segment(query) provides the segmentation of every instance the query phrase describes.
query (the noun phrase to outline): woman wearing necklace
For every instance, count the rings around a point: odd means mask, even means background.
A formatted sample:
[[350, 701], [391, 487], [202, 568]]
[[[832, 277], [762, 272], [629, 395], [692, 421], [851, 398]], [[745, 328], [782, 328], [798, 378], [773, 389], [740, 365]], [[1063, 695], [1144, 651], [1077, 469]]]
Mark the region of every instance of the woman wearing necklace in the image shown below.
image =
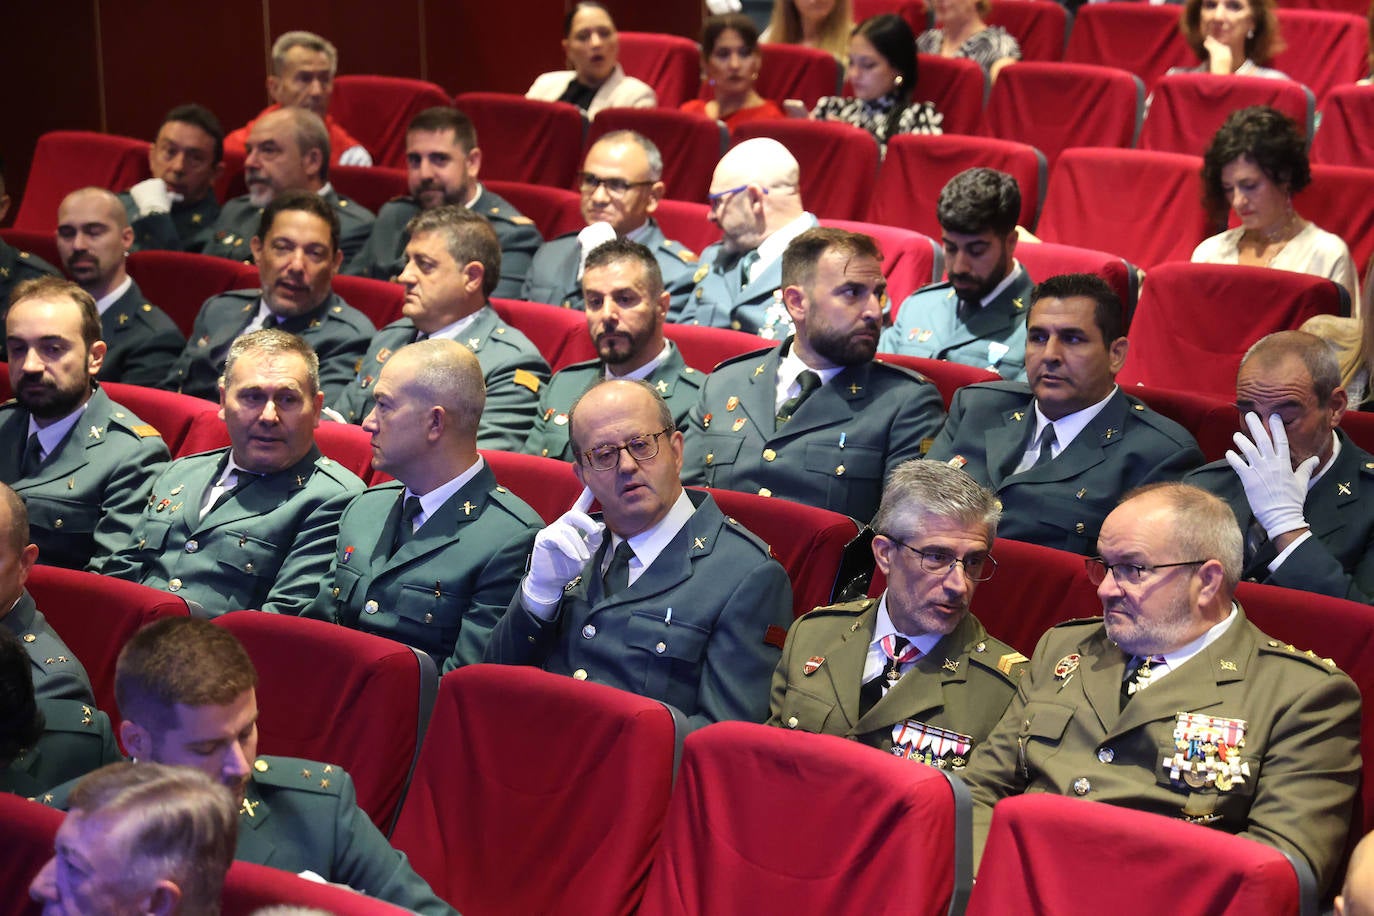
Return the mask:
[[704, 72], [712, 95], [711, 99], [700, 98], [687, 101], [680, 106], [682, 111], [699, 114], [722, 121], [732, 131], [741, 124], [749, 121], [783, 118], [785, 114], [776, 102], [761, 97], [755, 89], [762, 61], [758, 47], [759, 39], [757, 28], [749, 17], [740, 12], [707, 17], [704, 22], [700, 42]]
[[1293, 197], [1310, 183], [1311, 175], [1304, 139], [1294, 120], [1268, 106], [1255, 106], [1231, 113], [1205, 152], [1202, 174], [1206, 203], [1214, 216], [1221, 220], [1228, 208], [1234, 211], [1241, 225], [1204, 240], [1193, 252], [1192, 262], [1236, 264], [1274, 268], [1326, 277], [1346, 288], [1355, 314], [1359, 314], [1359, 292], [1353, 263], [1345, 241], [1304, 219], [1294, 208]]
[[982, 18], [990, 10], [990, 0], [933, 0], [935, 15], [941, 27], [923, 32], [917, 39], [917, 52], [952, 58], [968, 58], [980, 64], [990, 81], [994, 80], [1002, 67], [1021, 59], [1021, 51], [1017, 40], [1001, 27], [988, 25]]
[[1169, 72], [1191, 72], [1224, 75], [1243, 75], [1281, 79], [1290, 78], [1282, 72], [1263, 65], [1284, 49], [1280, 38], [1274, 0], [1185, 0], [1180, 26], [1183, 36], [1200, 61], [1196, 67], [1172, 67]]

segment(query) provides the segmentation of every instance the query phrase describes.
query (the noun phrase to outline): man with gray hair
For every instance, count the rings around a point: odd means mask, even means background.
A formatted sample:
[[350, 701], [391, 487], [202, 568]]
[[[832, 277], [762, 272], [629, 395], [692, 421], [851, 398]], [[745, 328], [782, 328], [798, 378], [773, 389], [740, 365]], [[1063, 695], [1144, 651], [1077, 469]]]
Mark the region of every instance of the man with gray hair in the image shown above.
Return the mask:
[[1360, 770], [1360, 694], [1355, 684], [1329, 661], [1271, 638], [1249, 622], [1233, 595], [1241, 573], [1242, 537], [1231, 510], [1215, 496], [1185, 483], [1158, 483], [1130, 492], [1101, 525], [1098, 556], [1084, 560], [1105, 617], [1071, 621], [1050, 629], [1037, 646], [1015, 698], [962, 774], [973, 795], [975, 859], [981, 856], [995, 801], [1018, 793], [1045, 792], [1108, 803], [1201, 824], [1271, 845], [1310, 866], [1322, 895], [1335, 879], [1345, 847]]
[[340, 225], [338, 248], [343, 252], [345, 264], [365, 245], [376, 216], [351, 199], [339, 194], [329, 182], [330, 140], [325, 123], [308, 108], [290, 106], [262, 115], [254, 123], [248, 135], [244, 165], [248, 193], [225, 203], [203, 253], [240, 261], [254, 261], [250, 245], [265, 207], [286, 191], [308, 191], [321, 197], [337, 214]]
[[491, 631], [507, 607], [520, 581], [535, 534], [543, 525], [539, 515], [499, 483], [477, 450], [477, 432], [485, 401], [485, 388], [477, 355], [456, 340], [438, 338], [402, 346], [383, 366], [374, 389], [375, 401], [362, 426], [372, 436], [373, 466], [397, 479], [368, 489], [354, 498], [343, 513], [331, 570], [307, 614], [404, 642], [429, 653], [444, 671], [482, 660]]
[[733, 147], [718, 163], [710, 185], [708, 218], [722, 229], [722, 240], [706, 249], [692, 279], [695, 287], [681, 308], [676, 305], [668, 318], [673, 322], [732, 328], [773, 340], [783, 340], [794, 328], [782, 295], [782, 254], [793, 239], [818, 225], [815, 216], [805, 211], [800, 192], [800, 171], [798, 161], [781, 143], [770, 138], [753, 138]]
[[648, 247], [654, 254], [675, 309], [682, 309], [692, 284], [692, 271], [698, 262], [696, 254], [675, 241], [668, 240], [652, 215], [665, 193], [662, 155], [651, 140], [633, 131], [621, 130], [602, 135], [588, 150], [579, 179], [582, 218], [588, 225], [577, 233], [570, 233], [545, 242], [534, 255], [519, 298], [571, 308], [581, 308], [583, 292], [580, 283], [586, 256], [599, 245], [615, 238], [627, 238]]
[[222, 887], [234, 856], [238, 825], [235, 801], [228, 789], [194, 768], [149, 763], [115, 762], [84, 777], [69, 794], [70, 811], [56, 833], [55, 855], [32, 881], [29, 894], [49, 913], [156, 914], [195, 916], [213, 916], [221, 912]]
[[328, 570], [344, 506], [364, 485], [355, 475], [319, 453], [314, 437], [323, 404], [317, 356], [301, 338], [276, 328], [241, 335], [230, 347], [219, 386], [220, 410], [231, 443], [230, 447], [176, 459], [160, 473], [126, 547], [107, 561], [103, 573], [176, 593], [214, 616], [239, 608], [298, 615], [319, 592], [320, 582]]
[[884, 331], [878, 348], [882, 352], [945, 360], [988, 369], [1010, 380], [1025, 381], [1026, 313], [1034, 284], [1026, 269], [1014, 259], [1021, 202], [1020, 190], [1013, 176], [988, 168], [973, 168], [957, 174], [942, 189], [937, 208], [945, 257], [947, 282], [931, 285], [912, 294], [900, 306], [893, 325]]
[[1349, 404], [1336, 358], [1325, 341], [1300, 331], [1283, 331], [1263, 337], [1245, 355], [1237, 375], [1236, 404], [1251, 435], [1235, 434], [1236, 451], [1228, 451], [1225, 459], [1203, 466], [1184, 478], [1226, 500], [1245, 534], [1245, 578], [1374, 604], [1374, 456], [1358, 447], [1338, 426]]
[[420, 212], [407, 224], [406, 265], [397, 279], [406, 289], [402, 318], [375, 332], [352, 381], [328, 405], [346, 422], [361, 423], [373, 408], [374, 386], [382, 368], [395, 351], [419, 339], [454, 339], [475, 352], [485, 381], [486, 403], [478, 429], [478, 447], [511, 451], [521, 450], [533, 422], [541, 386], [548, 381], [549, 367], [537, 349], [517, 328], [507, 325], [488, 303], [501, 272], [502, 254], [498, 236], [487, 220], [463, 207], [448, 205]]
[[323, 120], [327, 128], [329, 147], [334, 151], [333, 164], [349, 166], [370, 166], [374, 164], [370, 153], [328, 113], [338, 67], [338, 53], [333, 44], [317, 34], [301, 30], [286, 32], [277, 38], [272, 49], [272, 72], [266, 77], [266, 88], [272, 103], [247, 124], [224, 137], [225, 152], [243, 154], [250, 134], [258, 119], [286, 107], [302, 108], [310, 111]]
[[1014, 695], [1027, 659], [1013, 648], [991, 637], [969, 610], [975, 588], [997, 570], [991, 553], [1001, 507], [995, 496], [958, 469], [914, 459], [898, 466], [889, 476], [873, 526], [872, 552], [888, 586], [881, 596], [816, 609], [794, 622], [772, 682], [769, 725], [853, 738], [896, 755], [944, 768], [962, 769], [971, 750], [985, 739]]

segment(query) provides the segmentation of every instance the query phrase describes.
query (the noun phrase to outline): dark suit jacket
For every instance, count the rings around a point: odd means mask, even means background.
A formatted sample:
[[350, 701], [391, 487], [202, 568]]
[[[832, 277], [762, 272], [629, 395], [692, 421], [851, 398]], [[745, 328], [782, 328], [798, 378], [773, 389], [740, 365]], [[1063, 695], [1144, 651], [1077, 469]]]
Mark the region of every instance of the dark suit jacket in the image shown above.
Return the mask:
[[0, 619], [0, 626], [6, 627], [21, 641], [30, 659], [35, 693], [38, 699], [70, 700], [94, 706], [93, 691], [89, 677], [81, 662], [46, 621], [31, 595], [25, 589], [11, 610]]
[[147, 301], [137, 283], [133, 282], [129, 289], [101, 315], [102, 338], [108, 347], [98, 377], [102, 381], [110, 381], [154, 387], [165, 377], [167, 368], [183, 350], [186, 341], [174, 322], [165, 312]]

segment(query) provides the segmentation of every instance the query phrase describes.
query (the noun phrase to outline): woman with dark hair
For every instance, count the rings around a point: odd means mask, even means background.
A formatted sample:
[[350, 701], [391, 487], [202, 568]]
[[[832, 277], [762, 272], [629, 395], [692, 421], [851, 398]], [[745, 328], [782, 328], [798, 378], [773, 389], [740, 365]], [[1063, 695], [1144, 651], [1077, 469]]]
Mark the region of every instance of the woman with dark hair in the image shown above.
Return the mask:
[[680, 106], [684, 112], [700, 114], [723, 121], [731, 130], [744, 122], [785, 117], [783, 111], [775, 102], [762, 98], [755, 89], [761, 64], [757, 27], [748, 16], [738, 13], [710, 16], [704, 21], [700, 43], [705, 78], [713, 94], [711, 99], [692, 99]]
[[904, 19], [896, 14], [882, 14], [866, 19], [851, 35], [847, 76], [854, 97], [822, 97], [811, 113], [812, 119], [844, 122], [869, 131], [884, 149], [889, 137], [904, 133], [941, 134], [942, 116], [930, 101], [912, 102], [917, 82], [917, 60], [913, 33]]
[[1224, 218], [1228, 207], [1238, 215], [1240, 225], [1205, 240], [1194, 250], [1191, 261], [1262, 266], [1326, 277], [1345, 287], [1358, 314], [1359, 294], [1353, 262], [1344, 240], [1306, 220], [1294, 209], [1293, 197], [1310, 183], [1311, 175], [1304, 138], [1293, 120], [1269, 106], [1256, 106], [1233, 112], [1218, 131], [1204, 155], [1202, 177], [1206, 205], [1216, 219]]
[[1201, 62], [1194, 68], [1171, 68], [1170, 72], [1193, 72], [1223, 75], [1244, 75], [1283, 79], [1289, 78], [1285, 73], [1264, 66], [1285, 47], [1279, 33], [1275, 0], [1185, 0], [1180, 26], [1183, 36]]
[[653, 89], [642, 81], [626, 75], [618, 60], [618, 34], [610, 15], [602, 4], [593, 0], [579, 0], [565, 16], [563, 48], [572, 69], [545, 73], [538, 77], [524, 95], [528, 98], [547, 101], [561, 101], [576, 105], [592, 117], [605, 107], [655, 107], [657, 99]]
[[933, 0], [934, 12], [940, 27], [923, 32], [917, 39], [917, 52], [952, 58], [968, 58], [979, 64], [990, 79], [995, 79], [1002, 67], [1021, 59], [1021, 50], [1016, 39], [1001, 27], [988, 25], [983, 18], [990, 11], [990, 0]]

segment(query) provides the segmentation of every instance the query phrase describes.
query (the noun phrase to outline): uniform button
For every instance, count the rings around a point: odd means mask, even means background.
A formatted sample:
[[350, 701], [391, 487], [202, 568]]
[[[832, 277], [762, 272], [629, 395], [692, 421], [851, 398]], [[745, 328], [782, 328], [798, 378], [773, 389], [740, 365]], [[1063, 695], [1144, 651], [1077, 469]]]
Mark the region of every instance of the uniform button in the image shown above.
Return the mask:
[[172, 578], [168, 584], [169, 591], [175, 592], [180, 590], [182, 586], [182, 581], [178, 578]]
[[584, 681], [588, 678], [588, 674], [585, 669], [578, 668], [573, 672], [572, 676], [575, 680]]
[[246, 563], [245, 562], [244, 571], [251, 574], [254, 570], [254, 565], [251, 561]]
[[765, 497], [770, 497], [773, 495], [771, 489], [763, 487], [758, 490], [758, 495]]
[[787, 721], [787, 726], [794, 729], [798, 727], [799, 721], [796, 716], [790, 716]]
[[766, 462], [771, 462], [775, 460], [776, 456], [775, 450], [768, 448], [763, 451], [762, 456]]
[[656, 644], [655, 649], [656, 654], [663, 654], [666, 650], [666, 642], [661, 641]]
[[1103, 747], [1098, 750], [1097, 757], [1100, 762], [1104, 764], [1111, 764], [1114, 760], [1114, 750], [1110, 747]]
[[269, 766], [268, 762], [262, 759], [257, 759], [254, 764], [254, 769], [260, 773], [268, 772]]
[[188, 554], [193, 554], [197, 552], [199, 548], [198, 540], [192, 539], [185, 544], [185, 549]]
[[64, 524], [64, 520], [61, 518], [57, 518], [54, 523], [54, 527], [58, 529], [62, 528]]
[[366, 600], [364, 607], [364, 611], [369, 614], [374, 614], [378, 612], [379, 608], [379, 604], [375, 599]]
[[586, 639], [592, 639], [596, 634], [597, 630], [595, 625], [589, 623], [582, 628], [581, 635]]
[[1072, 784], [1072, 788], [1076, 795], [1081, 796], [1087, 795], [1091, 789], [1091, 785], [1089, 781], [1086, 777], [1078, 777]]
[[433, 613], [426, 613], [424, 616], [424, 624], [431, 624], [433, 621]]

